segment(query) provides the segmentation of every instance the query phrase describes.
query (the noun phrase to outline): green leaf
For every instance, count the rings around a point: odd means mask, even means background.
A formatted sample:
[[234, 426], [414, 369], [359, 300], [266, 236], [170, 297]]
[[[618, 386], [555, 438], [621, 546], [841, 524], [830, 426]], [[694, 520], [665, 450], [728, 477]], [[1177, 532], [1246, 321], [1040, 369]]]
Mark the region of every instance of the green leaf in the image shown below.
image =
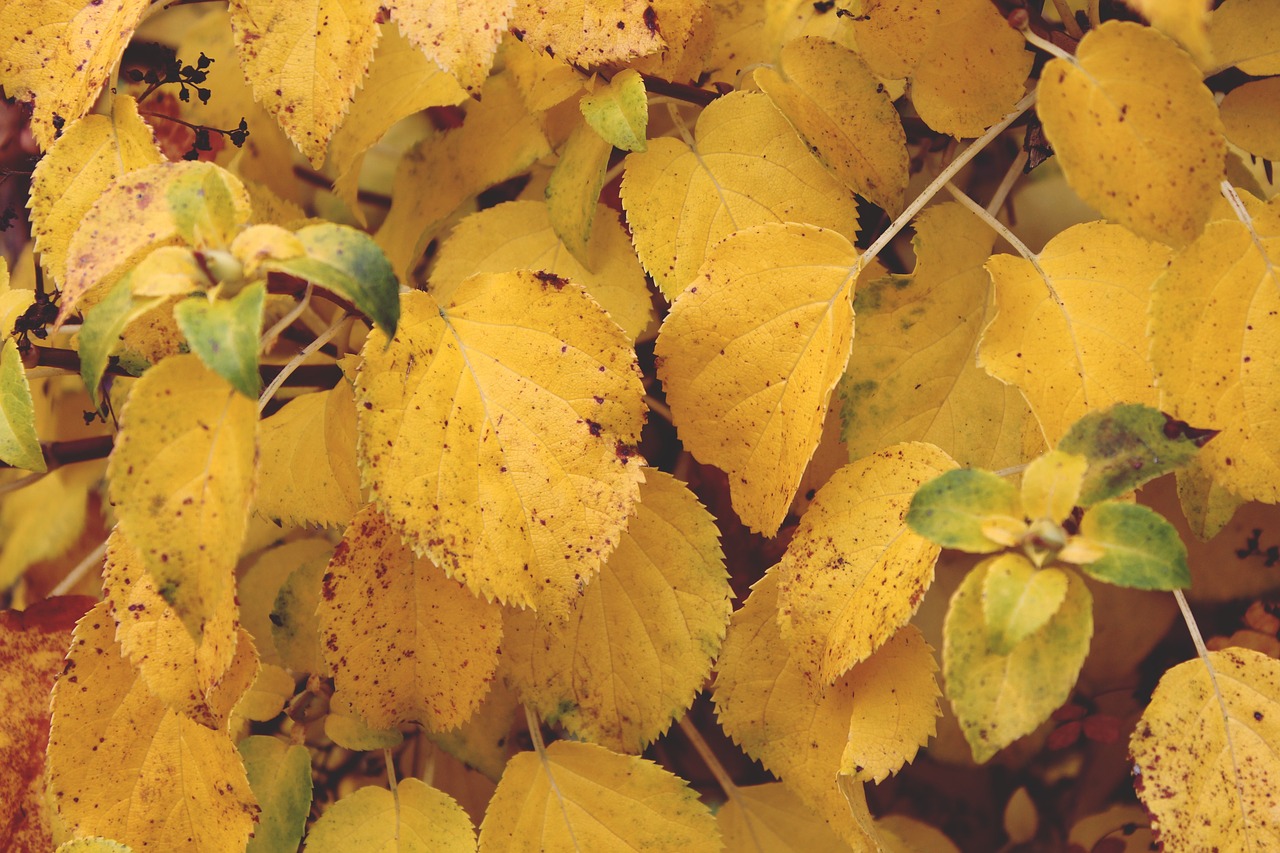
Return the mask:
[[605, 140], [613, 146], [624, 150], [642, 152], [646, 150], [646, 139], [648, 112], [648, 103], [644, 82], [639, 72], [632, 69], [627, 69], [614, 76], [607, 86], [593, 94], [583, 96], [579, 103], [579, 108], [590, 126]]
[[305, 257], [267, 261], [262, 268], [296, 276], [349, 300], [387, 334], [388, 338], [394, 337], [399, 318], [399, 286], [393, 268], [381, 249], [368, 234], [350, 227], [327, 222], [304, 227], [295, 233], [307, 252]]
[[248, 209], [243, 186], [231, 173], [212, 164], [196, 163], [178, 174], [166, 189], [166, 196], [178, 233], [187, 245], [197, 248], [227, 248], [241, 229], [248, 225]]
[[65, 842], [57, 848], [56, 853], [132, 853], [132, 848], [126, 845], [106, 838], [95, 836], [87, 836], [73, 839]]
[[110, 355], [133, 313], [132, 274], [128, 274], [113, 286], [103, 300], [86, 313], [78, 339], [81, 376], [95, 406], [100, 404], [98, 393], [99, 384], [107, 366]]
[[1138, 404], [1118, 404], [1105, 410], [1089, 413], [1076, 422], [1059, 443], [1058, 450], [1085, 456], [1090, 461], [1079, 499], [1080, 506], [1090, 506], [1103, 500], [1124, 494], [1157, 477], [1188, 465], [1208, 438], [1205, 431], [1194, 430], [1150, 407]]
[[906, 517], [907, 524], [917, 533], [944, 547], [953, 548], [972, 553], [989, 553], [999, 550], [1009, 544], [994, 540], [989, 535], [993, 526], [1003, 528], [1014, 522], [1021, 523], [1023, 514], [1017, 489], [1008, 481], [990, 472], [979, 469], [955, 469], [926, 483], [916, 492]]
[[255, 282], [230, 299], [210, 300], [199, 294], [174, 306], [174, 315], [193, 352], [212, 370], [245, 396], [256, 399], [259, 392], [258, 353], [266, 291], [265, 282]]
[[309, 750], [301, 744], [290, 745], [276, 738], [267, 736], [250, 736], [239, 743], [239, 748], [251, 789], [261, 809], [253, 836], [249, 840], [246, 853], [294, 853], [301, 840], [312, 799], [311, 763]]
[[466, 812], [448, 795], [415, 778], [408, 778], [399, 782], [396, 792], [373, 786], [358, 789], [330, 806], [312, 828], [307, 841], [307, 853], [347, 853], [351, 851], [378, 851], [388, 853], [474, 853], [476, 846], [474, 829]]
[[1100, 548], [1103, 555], [1081, 566], [1082, 570], [1097, 579], [1120, 586], [1142, 589], [1172, 590], [1189, 586], [1191, 581], [1187, 560], [1187, 551], [1174, 526], [1160, 514], [1146, 506], [1118, 501], [1105, 501], [1090, 508], [1083, 517], [1080, 530], [1084, 544]]
[[1010, 553], [994, 558], [984, 580], [982, 592], [983, 610], [991, 649], [998, 654], [1008, 654], [1020, 643], [1044, 626], [1060, 607], [1066, 596], [1069, 578], [1057, 569], [1037, 570], [1022, 554]]
[[13, 466], [35, 472], [44, 473], [47, 469], [34, 420], [34, 406], [21, 356], [14, 341], [6, 339], [0, 352], [0, 459]]

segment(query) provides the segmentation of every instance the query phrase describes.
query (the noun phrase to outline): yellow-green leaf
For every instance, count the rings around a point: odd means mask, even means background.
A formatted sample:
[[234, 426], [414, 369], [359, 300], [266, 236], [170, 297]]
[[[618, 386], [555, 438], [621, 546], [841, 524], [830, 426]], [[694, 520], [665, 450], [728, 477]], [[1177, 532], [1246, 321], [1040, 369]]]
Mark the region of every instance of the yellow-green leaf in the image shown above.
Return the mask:
[[513, 5], [511, 0], [391, 0], [388, 6], [393, 19], [404, 36], [430, 60], [471, 91], [478, 90], [488, 75], [502, 34], [507, 30], [508, 17]]
[[901, 209], [908, 178], [908, 161], [905, 136], [900, 119], [886, 90], [858, 54], [830, 40], [806, 36], [786, 43], [782, 49], [776, 67], [762, 67], [753, 72], [756, 83], [766, 92], [803, 139], [816, 148], [824, 163], [849, 187], [893, 214]]
[[597, 211], [597, 206], [613, 147], [582, 119], [574, 128], [559, 153], [559, 159], [548, 180], [545, 194], [548, 218], [555, 233], [573, 256], [584, 262], [590, 262], [588, 245]]
[[581, 289], [550, 274], [514, 273], [474, 276], [463, 283], [443, 309], [423, 293], [404, 294], [400, 331], [389, 344], [377, 329], [369, 336], [357, 388], [360, 464], [375, 501], [419, 552], [427, 554], [455, 578], [491, 598], [563, 614], [616, 545], [636, 500], [643, 474], [634, 449], [644, 417], [639, 374], [630, 340]]
[[714, 818], [684, 781], [654, 763], [638, 757], [617, 754], [595, 744], [558, 741], [546, 748], [545, 759], [533, 752], [522, 752], [511, 759], [490, 802], [480, 832], [481, 853], [533, 853], [556, 850], [588, 850], [603, 853], [648, 850], [680, 850], [689, 853], [718, 853], [722, 846]]
[[177, 610], [189, 633], [198, 639], [234, 582], [233, 570], [246, 529], [252, 494], [257, 416], [256, 405], [202, 365], [194, 354], [167, 358], [137, 381], [120, 416], [121, 426], [107, 469], [111, 496], [123, 535], [139, 547], [142, 561], [162, 597]]
[[1280, 74], [1280, 8], [1269, 0], [1226, 0], [1213, 13], [1210, 19], [1210, 38], [1217, 71], [1235, 65], [1246, 74], [1260, 76]]
[[[1081, 578], [1067, 571], [1053, 568], [1027, 573], [1030, 563], [1021, 554], [1009, 553], [987, 559], [969, 572], [951, 600], [944, 626], [943, 663], [947, 694], [976, 761], [985, 762], [998, 751], [1034, 729], [1068, 698], [1087, 654], [1093, 630], [1091, 597]], [[990, 611], [993, 622], [988, 622], [988, 581], [993, 572], [1032, 581], [1032, 577], [1044, 572], [1058, 572], [1068, 579], [1066, 593], [1060, 604], [1052, 591], [1052, 581], [1035, 581], [1050, 586], [1015, 594], [1012, 579], [999, 584], [1004, 605]], [[1042, 618], [1045, 611], [1052, 612], [1046, 620]], [[1028, 627], [1039, 624], [1029, 635]]]
[[308, 834], [307, 849], [311, 853], [350, 853], [358, 850], [385, 853], [473, 853], [476, 849], [475, 831], [467, 814], [449, 795], [415, 778], [405, 778], [397, 784], [395, 792], [371, 786], [361, 788], [330, 805]]
[[839, 233], [800, 224], [765, 224], [735, 234], [712, 250], [702, 271], [673, 305], [657, 340], [658, 369], [682, 442], [701, 462], [718, 466], [728, 474], [734, 509], [751, 529], [773, 536], [782, 521], [819, 438], [832, 391], [847, 364], [853, 332], [852, 294], [858, 251]]
[[253, 828], [257, 809], [239, 754], [225, 731], [214, 731], [167, 707], [149, 693], [112, 638], [114, 621], [101, 602], [77, 623], [66, 667], [54, 688], [47, 768], [49, 790], [60, 817], [70, 831], [79, 835], [96, 835], [117, 839], [139, 852], [188, 850], [200, 853], [244, 849]]
[[1227, 93], [1219, 106], [1226, 136], [1231, 142], [1252, 154], [1270, 160], [1280, 160], [1280, 77], [1271, 77], [1266, 79], [1247, 82]]
[[1066, 519], [1078, 502], [1089, 462], [1085, 456], [1065, 452], [1059, 449], [1049, 451], [1031, 462], [1023, 475], [1021, 490], [1021, 506], [1026, 517], [1030, 519], [1046, 519], [1060, 523]]
[[[1037, 109], [1067, 180], [1084, 201], [1141, 236], [1174, 245], [1187, 244], [1200, 233], [1208, 219], [1224, 169], [1225, 143], [1216, 105], [1195, 64], [1172, 40], [1150, 28], [1128, 22], [1110, 21], [1086, 34], [1077, 51], [1075, 63], [1062, 59], [1051, 60], [1042, 74]], [[1147, 73], [1157, 67], [1160, 74]]]
[[1099, 580], [1130, 588], [1170, 590], [1190, 586], [1191, 577], [1187, 563], [1187, 550], [1173, 525], [1158, 513], [1146, 506], [1118, 501], [1103, 501], [1090, 508], [1084, 515], [1080, 525], [1080, 534], [1086, 544], [1102, 551], [1102, 555], [1081, 566], [1082, 571]]
[[284, 709], [286, 703], [294, 696], [296, 688], [294, 677], [283, 668], [270, 664], [260, 664], [257, 675], [250, 687], [236, 704], [233, 710], [232, 730], [235, 732], [238, 721], [245, 720], [255, 722], [269, 722], [275, 719]]
[[47, 468], [39, 438], [36, 431], [34, 406], [21, 355], [14, 340], [6, 337], [0, 349], [0, 460], [13, 466], [42, 474]]
[[237, 234], [248, 225], [251, 217], [251, 207], [246, 201], [246, 191], [240, 181], [228, 171], [206, 164], [196, 164], [196, 168], [184, 169], [175, 173], [165, 186], [166, 201], [179, 235], [188, 246], [203, 250], [209, 249], [222, 250], [228, 249]]
[[262, 384], [258, 371], [258, 352], [266, 293], [266, 282], [258, 281], [248, 286], [229, 299], [213, 298], [197, 295], [174, 305], [174, 316], [191, 348], [204, 364], [249, 399], [256, 401]]
[[573, 736], [618, 750], [638, 753], [688, 708], [707, 676], [729, 620], [731, 595], [714, 520], [683, 483], [664, 473], [650, 470], [640, 492], [640, 501], [616, 550], [573, 608], [568, 626], [527, 611], [509, 613], [503, 648], [506, 674], [519, 687], [522, 699], [543, 716], [557, 720]]
[[978, 361], [994, 377], [1021, 390], [1050, 445], [1056, 444], [1078, 418], [1116, 403], [1157, 404], [1152, 371], [1147, 359], [1147, 312], [1152, 284], [1165, 268], [1171, 253], [1164, 247], [1140, 238], [1122, 226], [1098, 222], [1075, 225], [1054, 237], [1033, 261], [1005, 255], [992, 256], [986, 266], [994, 281], [997, 313], [983, 332]]
[[905, 521], [916, 533], [942, 546], [972, 553], [991, 553], [1007, 546], [1008, 542], [991, 537], [1001, 531], [1013, 529], [1025, 517], [1017, 490], [1010, 481], [986, 470], [965, 468], [948, 471], [916, 488]]
[[484, 697], [497, 665], [498, 644], [502, 636], [501, 610], [467, 591], [428, 559], [415, 556], [396, 531], [372, 505], [354, 516], [326, 571], [318, 612], [325, 658], [334, 671], [336, 684], [363, 719], [377, 729], [412, 720], [433, 731], [450, 729], [466, 721]]
[[694, 279], [712, 247], [733, 232], [765, 223], [798, 222], [824, 227], [850, 238], [857, 227], [856, 199], [812, 155], [765, 94], [735, 92], [712, 103], [701, 113], [692, 138], [686, 142], [670, 138], [652, 139], [647, 152], [629, 154], [620, 193], [640, 260], [668, 299], [674, 299]]
[[328, 564], [333, 548], [327, 540], [318, 538], [296, 540], [264, 550], [249, 565], [238, 583], [238, 597], [241, 603], [240, 614], [244, 628], [252, 634], [264, 664], [281, 665], [282, 660], [273, 638], [273, 624], [270, 617], [280, 590], [292, 573], [309, 563], [318, 562], [322, 567]]
[[309, 559], [301, 562], [289, 575], [280, 586], [268, 617], [271, 624], [272, 641], [279, 654], [283, 666], [296, 673], [329, 675], [330, 671], [325, 662], [317, 610], [320, 600], [323, 579], [328, 565], [321, 559]]
[[1195, 658], [1165, 672], [1128, 745], [1135, 763], [1136, 787], [1163, 844], [1172, 849], [1201, 850], [1270, 850], [1280, 845], [1280, 823], [1276, 809], [1276, 743], [1280, 742], [1280, 662], [1254, 650], [1230, 648], [1207, 655], [1214, 674], [1208, 673], [1205, 662]]
[[511, 28], [520, 34], [520, 41], [537, 50], [543, 50], [564, 61], [584, 67], [625, 60], [655, 52], [667, 46], [663, 38], [663, 25], [653, 5], [636, 0], [566, 0], [553, 4], [540, 3], [535, 0], [517, 0], [510, 19]]
[[336, 691], [330, 700], [329, 713], [325, 716], [324, 728], [326, 736], [345, 749], [356, 751], [365, 751], [385, 749], [393, 749], [403, 743], [403, 736], [398, 727], [374, 728], [358, 714], [348, 701], [344, 693]]
[[606, 141], [613, 147], [629, 151], [641, 152], [646, 150], [646, 133], [648, 118], [648, 103], [645, 85], [640, 73], [632, 69], [625, 69], [614, 76], [607, 85], [580, 99], [579, 109], [589, 125]]
[[245, 853], [284, 853], [297, 850], [312, 801], [311, 758], [308, 749], [302, 744], [290, 745], [279, 739], [267, 736], [252, 736], [240, 742], [239, 749], [251, 789], [262, 809]]
[[992, 560], [982, 580], [981, 594], [982, 612], [989, 646], [995, 654], [1008, 655], [1020, 643], [1044, 626], [1057, 612], [1066, 598], [1069, 584], [1068, 575], [1056, 569], [1039, 570], [1021, 555], [1007, 554]]
[[76, 476], [77, 467], [54, 470], [18, 491], [6, 495], [0, 507], [0, 588], [9, 588], [28, 567], [42, 560], [55, 558], [67, 552], [78, 540], [86, 526], [88, 495], [91, 484], [85, 476]]

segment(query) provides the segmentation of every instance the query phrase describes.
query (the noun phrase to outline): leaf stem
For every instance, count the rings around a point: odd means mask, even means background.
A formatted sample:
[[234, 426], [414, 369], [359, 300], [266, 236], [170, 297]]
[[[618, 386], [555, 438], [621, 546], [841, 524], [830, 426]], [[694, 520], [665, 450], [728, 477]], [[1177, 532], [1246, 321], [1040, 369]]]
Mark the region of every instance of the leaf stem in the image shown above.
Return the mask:
[[50, 473], [47, 469], [45, 472], [33, 472], [14, 480], [0, 484], [0, 496], [15, 491], [17, 491], [42, 479]]
[[50, 591], [49, 597], [65, 595], [75, 588], [89, 571], [103, 560], [108, 542], [104, 541], [87, 555]]
[[642, 73], [641, 76], [647, 92], [668, 96], [684, 102], [701, 106], [705, 106], [722, 96], [718, 93]]
[[1248, 230], [1255, 247], [1261, 256], [1269, 275], [1280, 285], [1280, 275], [1277, 271], [1264, 247], [1261, 239], [1255, 228], [1252, 218], [1244, 202], [1230, 182], [1224, 179], [1220, 183], [1220, 191], [1232, 208], [1237, 218]]
[[669, 423], [673, 423], [671, 409], [667, 404], [655, 398], [650, 395], [646, 394], [643, 399], [648, 408], [660, 417]]
[[258, 403], [258, 412], [261, 413], [279, 388], [290, 375], [309, 357], [337, 334], [349, 318], [348, 314], [340, 314], [329, 327], [308, 344], [282, 367], [280, 371], [263, 392]]
[[1014, 185], [1022, 175], [1029, 157], [1028, 152], [1024, 149], [1020, 149], [992, 196], [985, 209], [993, 216], [997, 215], [1004, 205], [1006, 200]]
[[313, 282], [308, 282], [302, 299], [263, 335], [260, 341], [259, 352], [265, 352], [271, 348], [280, 334], [292, 324], [308, 307], [313, 291]]
[[947, 191], [962, 205], [971, 211], [1000, 236], [1004, 239], [1025, 259], [1033, 264], [1037, 263], [1035, 254], [1001, 222], [986, 209], [982, 207], [965, 193], [960, 190], [952, 183], [948, 182], [946, 186]]
[[1083, 33], [1075, 19], [1074, 14], [1066, 0], [1053, 0], [1055, 6], [1064, 28], [1069, 35], [1078, 40], [1083, 37]]
[[1028, 43], [1056, 58], [1062, 59], [1078, 66], [1079, 62], [1076, 57], [1049, 41], [1036, 34], [1029, 27], [1021, 31], [1024, 38]]
[[532, 744], [547, 776], [550, 788], [557, 798], [566, 827], [575, 851], [582, 850], [576, 839], [569, 817], [564, 797], [554, 777], [541, 733], [541, 724], [531, 708], [527, 704], [522, 706], [525, 712], [526, 722]]
[[689, 720], [687, 713], [679, 720], [679, 726], [682, 732], [697, 752], [726, 795], [732, 798], [737, 794], [738, 789], [725, 769], [694, 724]]

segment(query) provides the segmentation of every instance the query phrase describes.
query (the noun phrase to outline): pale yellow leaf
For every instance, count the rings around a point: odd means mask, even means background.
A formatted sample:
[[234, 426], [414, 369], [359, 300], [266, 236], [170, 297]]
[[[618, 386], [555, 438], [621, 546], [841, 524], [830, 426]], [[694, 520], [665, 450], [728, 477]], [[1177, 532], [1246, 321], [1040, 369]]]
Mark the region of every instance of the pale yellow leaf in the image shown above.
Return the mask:
[[1219, 107], [1227, 138], [1233, 143], [1251, 154], [1273, 161], [1280, 160], [1280, 77], [1271, 77], [1266, 79], [1247, 82], [1227, 93]]
[[553, 229], [568, 251], [581, 261], [590, 261], [588, 247], [602, 187], [613, 147], [579, 116], [573, 130], [559, 152], [559, 158], [548, 180], [545, 193], [548, 218]]
[[1212, 3], [1207, 0], [1124, 0], [1127, 4], [1145, 17], [1153, 27], [1178, 42], [1196, 61], [1202, 67], [1209, 67], [1212, 55], [1208, 33], [1209, 11]]
[[435, 732], [464, 723], [483, 698], [496, 668], [498, 644], [503, 632], [500, 609], [471, 594], [428, 559], [416, 556], [372, 505], [355, 515], [326, 572], [318, 611], [325, 657], [334, 672], [336, 684], [364, 720], [377, 729], [412, 720]]
[[1067, 518], [1078, 501], [1089, 461], [1085, 456], [1068, 453], [1058, 450], [1050, 450], [1030, 463], [1024, 472], [1021, 487], [1021, 501], [1025, 517], [1032, 520], [1046, 519], [1060, 524]]
[[214, 731], [170, 709], [149, 693], [144, 682], [132, 669], [112, 637], [114, 621], [102, 602], [78, 622], [65, 670], [54, 688], [47, 770], [48, 790], [63, 822], [76, 835], [98, 835], [118, 840], [138, 851], [191, 851], [207, 853], [244, 849], [259, 810], [251, 793], [240, 756], [226, 731]]
[[1135, 788], [1153, 818], [1153, 827], [1166, 849], [1259, 851], [1280, 849], [1280, 802], [1275, 780], [1279, 771], [1275, 746], [1280, 742], [1280, 661], [1250, 649], [1232, 648], [1208, 654], [1212, 677], [1201, 659], [1191, 659], [1164, 673], [1128, 744], [1135, 764]]
[[1226, 0], [1213, 13], [1210, 19], [1210, 39], [1217, 70], [1237, 65], [1244, 73], [1256, 76], [1280, 74], [1280, 7], [1270, 0]]
[[514, 0], [392, 0], [388, 6], [394, 21], [408, 40], [430, 60], [454, 78], [468, 90], [477, 92], [488, 75], [500, 40], [507, 27], [508, 17]]
[[32, 235], [42, 263], [57, 285], [65, 279], [67, 249], [80, 222], [101, 193], [123, 173], [162, 161], [151, 130], [140, 118], [136, 102], [128, 96], [119, 96], [110, 116], [90, 115], [70, 125], [37, 164], [31, 178], [31, 192], [28, 204], [32, 219]]
[[689, 707], [709, 672], [729, 621], [731, 595], [714, 520], [683, 483], [664, 473], [650, 470], [640, 492], [640, 501], [616, 550], [573, 608], [568, 626], [527, 611], [509, 613], [503, 649], [508, 677], [518, 686], [522, 699], [544, 717], [558, 721], [573, 736], [621, 751], [639, 753]]
[[840, 233], [800, 224], [767, 224], [734, 234], [712, 250], [702, 271], [674, 303], [657, 341], [658, 369], [682, 442], [701, 462], [718, 466], [728, 474], [734, 508], [749, 528], [771, 536], [777, 531], [819, 440], [831, 393], [847, 363], [853, 332], [852, 294], [858, 251]]
[[976, 217], [956, 203], [931, 206], [916, 218], [914, 246], [918, 264], [910, 277], [894, 276], [868, 282], [866, 273], [860, 278], [854, 302], [858, 325], [848, 369], [839, 385], [845, 436], [851, 461], [901, 441], [924, 441], [938, 446], [963, 465], [1000, 469], [1023, 462], [1023, 434], [1032, 417], [1018, 392], [991, 377], [976, 364], [977, 345], [988, 316], [990, 278], [984, 267], [994, 242], [994, 233]]
[[1237, 510], [1246, 503], [1244, 499], [1217, 483], [1205, 467], [1205, 463], [1198, 457], [1188, 467], [1176, 471], [1178, 499], [1190, 530], [1201, 542], [1213, 539], [1231, 520]]
[[816, 148], [824, 163], [850, 188], [893, 214], [901, 209], [908, 178], [908, 161], [904, 131], [889, 95], [858, 54], [830, 40], [808, 37], [784, 44], [776, 67], [757, 68], [753, 79], [766, 92], [803, 139]]
[[307, 838], [307, 850], [311, 853], [348, 853], [352, 851], [378, 851], [382, 853], [468, 853], [476, 850], [475, 831], [467, 814], [449, 795], [415, 778], [406, 778], [397, 784], [395, 792], [373, 786], [361, 788], [332, 804], [311, 829]]
[[341, 380], [333, 389], [299, 396], [261, 422], [259, 434], [257, 511], [271, 518], [299, 525], [308, 524], [335, 526], [345, 524], [361, 505], [360, 477], [356, 462], [356, 413], [352, 386]]
[[345, 115], [371, 61], [379, 33], [374, 17], [379, 9], [376, 0], [231, 0], [230, 15], [239, 59], [256, 97], [298, 148], [317, 168], [322, 162], [331, 137]]
[[779, 589], [779, 628], [791, 647], [793, 657], [813, 694], [820, 695], [854, 665], [866, 659], [910, 618], [933, 579], [933, 571], [940, 547], [909, 530], [904, 519], [913, 495], [920, 485], [957, 466], [945, 453], [930, 444], [897, 444], [842, 468], [821, 488], [803, 518], [776, 570]]
[[307, 563], [316, 562], [327, 565], [332, 552], [332, 545], [324, 538], [299, 539], [266, 549], [251, 562], [239, 579], [237, 590], [243, 627], [252, 635], [262, 660], [266, 664], [279, 665], [283, 662], [273, 639], [273, 625], [270, 619], [279, 591], [290, 575]]
[[0, 84], [8, 97], [35, 102], [30, 127], [41, 148], [48, 151], [62, 129], [85, 114], [92, 107], [149, 4], [146, 0], [117, 0], [111, 3], [85, 3], [80, 0], [9, 0], [0, 6], [0, 32], [5, 33], [5, 49], [0, 55]]
[[1202, 236], [1178, 256], [1155, 285], [1150, 305], [1151, 357], [1160, 391], [1160, 409], [1197, 427], [1222, 430], [1198, 453], [1198, 463], [1218, 484], [1244, 498], [1273, 503], [1280, 499], [1280, 354], [1280, 331], [1275, 320], [1280, 308], [1280, 205], [1249, 204], [1252, 230], [1233, 218], [1211, 222]]
[[252, 495], [257, 417], [255, 404], [207, 369], [195, 355], [180, 355], [161, 361], [134, 384], [119, 419], [121, 426], [109, 461], [108, 476], [111, 496], [123, 535], [139, 548], [141, 560], [162, 598], [174, 607], [189, 633], [197, 639], [222, 606], [227, 590], [234, 587], [234, 566], [245, 532]]
[[589, 66], [625, 60], [656, 52], [667, 45], [663, 37], [663, 23], [654, 4], [639, 0], [565, 0], [552, 4], [531, 0], [516, 0], [509, 24], [520, 40], [535, 50], [545, 50], [550, 55], [578, 66]]
[[579, 109], [589, 126], [613, 147], [624, 150], [641, 152], [645, 150], [649, 107], [644, 81], [639, 73], [632, 69], [625, 69], [614, 76], [607, 84], [582, 97], [579, 102]]
[[41, 561], [56, 558], [65, 553], [77, 542], [86, 526], [90, 485], [83, 477], [74, 476], [75, 468], [61, 468], [16, 491], [5, 495], [0, 505], [0, 588], [7, 589], [32, 565]]
[[677, 82], [696, 84], [700, 80], [715, 29], [720, 25], [715, 20], [708, 0], [652, 0], [648, 4], [654, 8], [661, 36], [666, 43], [666, 48], [629, 62], [629, 67], [638, 72]]
[[635, 353], [628, 338], [580, 288], [550, 274], [517, 272], [474, 276], [463, 283], [444, 307], [421, 293], [404, 293], [398, 333], [389, 346], [380, 331], [369, 334], [357, 389], [361, 468], [375, 501], [402, 534], [456, 578], [489, 598], [564, 614], [619, 541], [644, 476], [634, 447], [645, 415]]
[[[1041, 75], [1037, 110], [1069, 184], [1084, 201], [1141, 236], [1174, 245], [1187, 244], [1202, 231], [1216, 198], [1225, 163], [1225, 140], [1213, 96], [1203, 84], [1200, 70], [1174, 42], [1151, 28], [1128, 22], [1110, 21], [1086, 34], [1077, 51], [1075, 63], [1062, 59], [1051, 60]], [[1157, 67], [1160, 74], [1147, 73]]]
[[293, 697], [296, 687], [293, 676], [283, 668], [270, 664], [260, 664], [256, 678], [233, 708], [234, 715], [232, 725], [234, 731], [237, 719], [259, 722], [269, 722], [279, 715], [284, 709], [286, 703]]
[[587, 75], [562, 60], [551, 57], [545, 52], [515, 40], [507, 42], [502, 51], [507, 67], [529, 110], [539, 112], [547, 110], [582, 92]]
[[654, 763], [634, 756], [616, 754], [595, 744], [558, 741], [546, 748], [545, 759], [533, 752], [522, 752], [511, 759], [489, 804], [481, 829], [479, 849], [484, 853], [536, 853], [540, 851], [578, 850], [599, 853], [668, 850], [690, 853], [716, 853], [722, 849], [714, 818], [684, 781]]
[[986, 265], [994, 281], [996, 314], [982, 335], [978, 361], [992, 376], [1019, 389], [1035, 414], [1048, 445], [1054, 446], [1072, 424], [1087, 412], [1104, 409], [1115, 403], [1157, 404], [1152, 369], [1147, 359], [1147, 313], [1152, 283], [1164, 270], [1171, 255], [1167, 248], [1138, 237], [1122, 226], [1095, 221], [1071, 227], [1051, 240], [1033, 261], [1005, 255], [994, 255]]
[[852, 193], [835, 179], [808, 150], [765, 94], [743, 92], [721, 97], [702, 111], [690, 142], [670, 138], [652, 139], [646, 152], [629, 154], [620, 193], [640, 259], [668, 299], [674, 299], [694, 279], [712, 247], [733, 232], [765, 223], [800, 222], [828, 228], [850, 238], [857, 227], [856, 201]]
[[853, 853], [853, 849], [831, 830], [829, 826], [783, 783], [772, 782], [764, 784], [735, 788], [728, 801], [715, 813], [725, 844], [725, 853]]
[[319, 619], [317, 613], [322, 590], [322, 582], [327, 572], [327, 563], [322, 559], [303, 560], [289, 575], [280, 586], [268, 617], [271, 624], [271, 635], [274, 646], [279, 654], [282, 666], [295, 673], [326, 675], [332, 674], [325, 661]]
[[439, 304], [447, 304], [462, 281], [471, 275], [529, 269], [553, 273], [581, 285], [634, 340], [656, 319], [649, 288], [618, 215], [603, 206], [598, 207], [588, 248], [591, 267], [584, 266], [565, 248], [550, 225], [547, 205], [531, 201], [518, 201], [499, 205], [463, 219], [440, 248], [430, 278], [430, 291]]

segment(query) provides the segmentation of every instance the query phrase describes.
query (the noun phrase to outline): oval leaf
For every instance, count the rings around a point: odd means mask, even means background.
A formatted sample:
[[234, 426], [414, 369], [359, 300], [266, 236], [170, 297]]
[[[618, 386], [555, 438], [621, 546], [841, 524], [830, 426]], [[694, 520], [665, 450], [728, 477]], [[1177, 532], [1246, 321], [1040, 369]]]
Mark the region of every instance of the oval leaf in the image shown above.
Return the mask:
[[407, 778], [398, 782], [395, 792], [372, 786], [360, 788], [330, 806], [312, 828], [306, 841], [309, 853], [346, 853], [357, 850], [379, 851], [383, 853], [473, 853], [476, 849], [475, 831], [467, 814], [453, 798], [415, 778]]
[[261, 808], [254, 834], [245, 853], [273, 853], [296, 850], [301, 840], [312, 799], [311, 761], [308, 749], [302, 744], [290, 745], [274, 737], [252, 736], [240, 742], [238, 749], [244, 762], [249, 784]]
[[261, 384], [258, 368], [258, 353], [266, 291], [265, 283], [260, 281], [249, 285], [229, 299], [210, 299], [200, 294], [174, 305], [174, 316], [194, 353], [215, 373], [231, 384], [237, 391], [256, 402]]
[[35, 409], [21, 354], [13, 338], [6, 338], [0, 348], [0, 460], [15, 467], [42, 474], [48, 469], [35, 425]]
[[1085, 544], [1101, 550], [1102, 555], [1082, 565], [1082, 570], [1096, 579], [1121, 586], [1143, 589], [1171, 590], [1190, 586], [1191, 578], [1187, 562], [1187, 550], [1173, 525], [1158, 513], [1146, 506], [1118, 501], [1104, 501], [1090, 508], [1081, 521], [1080, 532]]
[[972, 553], [992, 553], [1005, 547], [1010, 543], [994, 541], [987, 534], [993, 530], [1011, 528], [1024, 517], [1018, 490], [1008, 480], [988, 471], [968, 468], [949, 471], [923, 484], [912, 497], [906, 521], [913, 531], [939, 545]]

